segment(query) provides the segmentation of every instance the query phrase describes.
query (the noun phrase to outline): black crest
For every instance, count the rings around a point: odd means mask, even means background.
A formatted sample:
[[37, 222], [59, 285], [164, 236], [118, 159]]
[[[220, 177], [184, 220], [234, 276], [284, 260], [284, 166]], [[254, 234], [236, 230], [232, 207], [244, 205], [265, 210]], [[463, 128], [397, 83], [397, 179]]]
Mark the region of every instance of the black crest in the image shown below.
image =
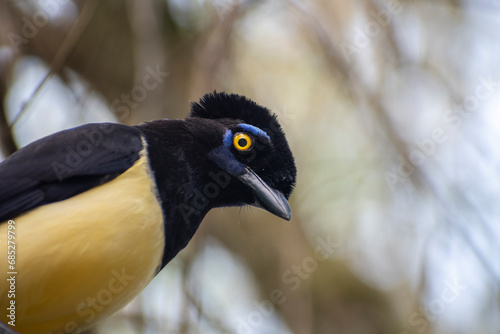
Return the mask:
[[269, 129], [273, 131], [282, 130], [275, 116], [270, 110], [243, 96], [235, 94], [228, 94], [224, 92], [215, 92], [206, 94], [201, 98], [199, 102], [191, 102], [191, 116], [210, 119], [219, 119], [224, 118], [237, 119], [241, 120], [245, 123], [253, 125], [262, 129]]

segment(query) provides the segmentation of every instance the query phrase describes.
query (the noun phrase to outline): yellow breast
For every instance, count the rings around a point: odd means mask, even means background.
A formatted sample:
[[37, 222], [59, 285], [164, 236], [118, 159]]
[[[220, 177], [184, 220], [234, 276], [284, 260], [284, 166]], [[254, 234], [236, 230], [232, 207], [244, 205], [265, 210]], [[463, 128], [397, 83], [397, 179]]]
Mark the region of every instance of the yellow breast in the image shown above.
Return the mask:
[[[11, 300], [15, 300], [15, 330], [22, 334], [65, 333], [79, 333], [123, 307], [141, 291], [153, 278], [161, 262], [164, 246], [164, 231], [161, 207], [155, 195], [156, 188], [144, 152], [141, 158], [128, 170], [113, 180], [69, 199], [34, 209], [14, 219], [16, 238], [15, 298], [8, 298], [9, 284], [5, 284], [9, 270], [5, 256], [0, 257], [0, 273], [2, 280], [0, 287], [0, 307], [3, 315]], [[0, 251], [7, 252], [7, 223], [3, 221], [0, 225]]]

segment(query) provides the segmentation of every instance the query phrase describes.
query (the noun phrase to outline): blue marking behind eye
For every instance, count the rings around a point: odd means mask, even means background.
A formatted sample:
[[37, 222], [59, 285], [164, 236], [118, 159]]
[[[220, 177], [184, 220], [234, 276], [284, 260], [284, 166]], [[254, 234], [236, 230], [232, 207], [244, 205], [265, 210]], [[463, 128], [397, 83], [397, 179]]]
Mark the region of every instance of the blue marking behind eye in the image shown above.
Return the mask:
[[224, 146], [228, 148], [231, 147], [232, 143], [232, 139], [233, 135], [231, 130], [227, 130], [225, 134], [224, 133], [223, 142]]
[[268, 134], [259, 128], [248, 124], [242, 123], [238, 125], [238, 126], [245, 131], [246, 131], [258, 137], [263, 137], [267, 139], [269, 141], [271, 140]]

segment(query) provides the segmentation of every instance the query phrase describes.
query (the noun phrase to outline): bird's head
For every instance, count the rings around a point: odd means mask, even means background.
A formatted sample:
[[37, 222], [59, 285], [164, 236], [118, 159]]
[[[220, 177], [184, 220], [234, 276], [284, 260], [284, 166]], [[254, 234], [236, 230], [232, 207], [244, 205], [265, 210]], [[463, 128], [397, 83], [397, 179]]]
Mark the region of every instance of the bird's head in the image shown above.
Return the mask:
[[296, 179], [296, 168], [293, 156], [281, 127], [276, 116], [267, 109], [240, 95], [213, 92], [205, 95], [197, 102], [192, 103], [190, 116], [186, 120], [190, 128], [197, 128], [189, 132], [198, 134], [197, 142], [203, 142], [203, 153], [199, 158], [204, 161], [206, 175], [211, 182], [205, 184], [206, 195], [216, 194], [212, 200], [214, 207], [220, 206], [249, 205], [260, 207], [282, 218], [289, 220], [291, 216], [291, 211], [287, 201], [294, 187]]

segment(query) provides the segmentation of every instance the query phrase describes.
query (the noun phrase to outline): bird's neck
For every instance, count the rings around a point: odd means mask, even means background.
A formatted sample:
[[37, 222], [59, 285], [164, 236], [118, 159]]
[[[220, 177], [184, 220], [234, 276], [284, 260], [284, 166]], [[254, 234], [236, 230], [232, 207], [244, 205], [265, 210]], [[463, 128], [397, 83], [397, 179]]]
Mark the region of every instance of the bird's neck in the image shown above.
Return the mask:
[[197, 208], [195, 203], [182, 203], [177, 202], [168, 204], [169, 208], [167, 213], [165, 213], [165, 205], [163, 205], [164, 209], [165, 243], [166, 242], [161, 266], [160, 270], [184, 248], [192, 238], [202, 221], [208, 210], [201, 210]]
[[203, 182], [188, 158], [189, 153], [183, 144], [189, 141], [184, 134], [182, 120], [165, 120], [142, 124], [138, 127], [143, 131], [148, 147], [148, 154], [151, 167], [156, 182], [157, 194], [163, 210], [165, 241], [164, 253], [160, 270], [186, 246], [195, 233], [204, 217], [212, 207], [203, 194]]

